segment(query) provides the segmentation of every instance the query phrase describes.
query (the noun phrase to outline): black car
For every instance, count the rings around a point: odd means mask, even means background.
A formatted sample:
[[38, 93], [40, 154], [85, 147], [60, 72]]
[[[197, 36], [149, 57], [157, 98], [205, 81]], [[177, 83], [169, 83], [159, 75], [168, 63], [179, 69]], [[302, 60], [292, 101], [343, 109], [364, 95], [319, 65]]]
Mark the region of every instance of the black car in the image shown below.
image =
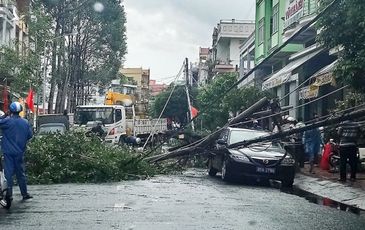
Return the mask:
[[289, 187], [293, 185], [295, 174], [295, 161], [290, 154], [285, 155], [285, 151], [279, 143], [270, 142], [251, 145], [240, 149], [229, 148], [229, 145], [246, 140], [247, 140], [271, 134], [267, 132], [255, 130], [236, 128], [226, 128], [221, 134], [210, 154], [208, 162], [209, 175], [214, 176], [220, 171], [223, 180], [228, 181], [234, 178], [255, 179], [270, 179], [282, 181], [282, 186]]

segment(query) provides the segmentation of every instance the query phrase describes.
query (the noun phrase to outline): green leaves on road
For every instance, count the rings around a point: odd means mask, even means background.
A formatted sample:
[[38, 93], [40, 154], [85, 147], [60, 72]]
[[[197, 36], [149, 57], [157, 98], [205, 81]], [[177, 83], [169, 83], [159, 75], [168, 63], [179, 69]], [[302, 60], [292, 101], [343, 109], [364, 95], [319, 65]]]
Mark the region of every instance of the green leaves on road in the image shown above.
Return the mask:
[[29, 183], [34, 184], [65, 183], [107, 182], [148, 177], [157, 174], [157, 169], [143, 161], [136, 161], [137, 152], [124, 147], [111, 146], [102, 144], [98, 138], [94, 137], [87, 137], [82, 133], [70, 132], [64, 135], [57, 134], [34, 138], [30, 143], [26, 156], [27, 170]]

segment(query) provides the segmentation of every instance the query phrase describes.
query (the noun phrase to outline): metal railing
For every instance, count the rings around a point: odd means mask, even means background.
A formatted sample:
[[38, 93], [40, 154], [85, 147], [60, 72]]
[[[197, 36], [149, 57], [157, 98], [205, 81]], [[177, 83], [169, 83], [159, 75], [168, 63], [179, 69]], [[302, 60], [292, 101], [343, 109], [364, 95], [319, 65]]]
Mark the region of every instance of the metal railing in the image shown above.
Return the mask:
[[13, 0], [0, 0], [0, 8], [1, 6], [4, 7], [8, 7], [15, 6], [16, 2]]

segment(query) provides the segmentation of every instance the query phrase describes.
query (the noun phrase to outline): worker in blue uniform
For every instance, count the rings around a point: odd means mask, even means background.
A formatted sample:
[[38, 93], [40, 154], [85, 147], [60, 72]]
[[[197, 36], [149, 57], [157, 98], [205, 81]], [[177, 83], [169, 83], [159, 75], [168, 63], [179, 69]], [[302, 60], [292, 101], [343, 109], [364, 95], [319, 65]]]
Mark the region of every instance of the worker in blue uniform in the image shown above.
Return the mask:
[[[24, 156], [28, 140], [32, 138], [32, 130], [30, 125], [27, 120], [24, 119], [19, 116], [19, 113], [23, 110], [22, 105], [18, 102], [12, 102], [9, 108], [11, 115], [9, 116], [4, 116], [0, 118], [0, 128], [3, 134], [1, 144], [2, 151], [4, 158], [4, 172], [6, 180], [7, 180], [8, 188], [7, 194], [5, 200], [6, 202], [11, 202], [12, 198], [13, 176], [15, 173], [18, 182], [21, 194], [23, 196], [23, 200], [27, 200], [33, 197], [28, 193], [27, 188], [27, 181], [25, 171]], [[0, 204], [4, 206], [3, 201], [2, 203], [3, 199]]]

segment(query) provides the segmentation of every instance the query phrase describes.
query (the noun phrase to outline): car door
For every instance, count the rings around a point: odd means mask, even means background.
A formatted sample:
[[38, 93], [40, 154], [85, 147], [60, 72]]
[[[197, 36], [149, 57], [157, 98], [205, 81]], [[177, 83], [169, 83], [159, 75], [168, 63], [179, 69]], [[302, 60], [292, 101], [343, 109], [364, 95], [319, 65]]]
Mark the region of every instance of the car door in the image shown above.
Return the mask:
[[219, 139], [220, 140], [226, 143], [227, 143], [229, 134], [229, 130], [228, 129], [224, 129], [216, 141], [212, 151], [212, 161], [213, 167], [219, 170], [219, 171], [221, 170], [224, 158], [225, 151], [225, 146], [221, 144], [217, 143]]

